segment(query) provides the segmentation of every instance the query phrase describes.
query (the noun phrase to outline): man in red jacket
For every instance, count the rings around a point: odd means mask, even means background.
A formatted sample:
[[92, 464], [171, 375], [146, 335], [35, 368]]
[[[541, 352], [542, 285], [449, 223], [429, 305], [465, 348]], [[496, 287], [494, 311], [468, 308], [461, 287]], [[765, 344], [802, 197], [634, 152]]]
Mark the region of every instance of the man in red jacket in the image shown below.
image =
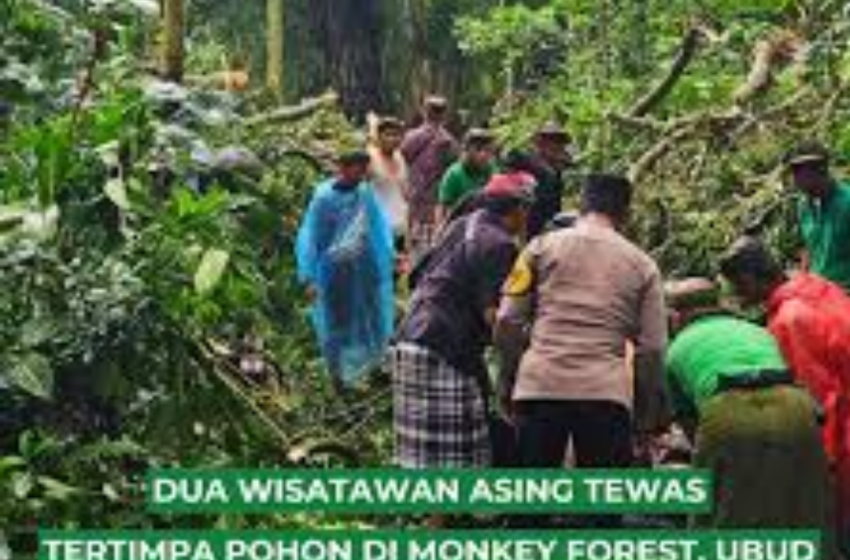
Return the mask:
[[765, 246], [756, 238], [746, 237], [735, 243], [721, 263], [722, 274], [729, 280], [744, 303], [766, 305], [769, 330], [774, 334], [787, 361], [798, 380], [805, 385], [820, 403], [825, 414], [823, 433], [825, 446], [833, 465], [837, 487], [840, 538], [846, 553], [850, 546], [850, 298], [838, 285], [813, 274], [803, 273], [787, 276]]

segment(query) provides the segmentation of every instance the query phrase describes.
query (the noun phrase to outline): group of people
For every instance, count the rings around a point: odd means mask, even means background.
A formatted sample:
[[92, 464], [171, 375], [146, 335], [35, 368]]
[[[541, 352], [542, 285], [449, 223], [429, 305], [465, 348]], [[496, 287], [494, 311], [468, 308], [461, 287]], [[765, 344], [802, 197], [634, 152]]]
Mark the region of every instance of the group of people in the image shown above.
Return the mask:
[[[332, 374], [346, 381], [386, 357], [392, 377], [397, 465], [407, 468], [515, 466], [552, 469], [571, 463], [579, 467], [626, 468], [634, 463], [635, 442], [647, 442], [678, 424], [694, 442], [693, 464], [716, 472], [714, 511], [691, 521], [699, 527], [819, 527], [847, 549], [850, 534], [850, 187], [833, 178], [829, 152], [820, 144], [804, 143], [789, 153], [785, 164], [800, 193], [800, 233], [806, 249], [797, 271], [789, 275], [760, 239], [745, 236], [718, 258], [718, 270], [744, 307], [754, 306], [767, 313], [764, 327], [730, 310], [719, 283], [706, 277], [666, 281], [654, 260], [624, 235], [632, 204], [633, 186], [624, 176], [591, 173], [583, 182], [577, 215], [562, 215], [563, 172], [571, 163], [568, 134], [553, 124], [540, 129], [529, 152], [513, 152], [498, 162], [495, 139], [485, 130], [472, 129], [460, 148], [445, 128], [446, 101], [431, 97], [424, 107], [424, 125], [406, 133], [398, 120], [378, 129], [378, 138], [371, 152], [342, 156], [338, 175], [317, 189], [298, 236], [301, 278], [311, 286], [322, 348]], [[404, 316], [396, 323], [393, 316], [394, 250], [410, 254], [410, 296]], [[589, 518], [594, 526], [617, 526], [618, 517]], [[393, 141], [380, 138], [391, 129]]]
[[471, 128], [459, 142], [447, 128], [448, 106], [444, 97], [430, 96], [424, 102], [421, 125], [406, 131], [403, 121], [392, 117], [375, 117], [370, 123], [369, 146], [338, 155], [336, 174], [318, 186], [303, 217], [296, 245], [299, 276], [313, 302], [312, 317], [322, 354], [336, 386], [350, 384], [381, 364], [395, 327], [394, 281], [401, 275], [423, 269], [422, 263], [429, 260], [436, 240], [454, 218], [470, 211], [485, 198], [483, 190], [501, 167], [515, 176], [524, 171], [537, 183], [527, 231], [535, 236], [560, 210], [564, 189], [561, 173], [570, 163], [567, 133], [552, 123], [543, 127], [535, 134], [532, 150], [511, 152], [499, 166], [495, 136], [485, 129]]

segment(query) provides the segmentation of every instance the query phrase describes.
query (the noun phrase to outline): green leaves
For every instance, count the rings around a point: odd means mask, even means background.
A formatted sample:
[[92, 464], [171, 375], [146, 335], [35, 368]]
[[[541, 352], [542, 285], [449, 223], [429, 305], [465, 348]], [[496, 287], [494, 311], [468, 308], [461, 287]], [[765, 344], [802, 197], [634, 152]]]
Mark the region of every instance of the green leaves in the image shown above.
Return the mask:
[[104, 186], [104, 193], [110, 201], [111, 201], [120, 209], [126, 211], [130, 210], [130, 204], [127, 193], [126, 185], [123, 179], [119, 178], [113, 178], [106, 182]]
[[50, 399], [53, 394], [54, 382], [54, 371], [49, 359], [43, 355], [36, 352], [28, 352], [23, 354], [7, 356], [5, 365], [0, 373], [0, 378], [9, 385], [34, 397], [42, 399]]
[[201, 295], [206, 295], [213, 291], [221, 280], [227, 268], [228, 263], [230, 259], [230, 253], [219, 249], [208, 249], [203, 255], [194, 277], [194, 286], [197, 293]]
[[[549, 49], [558, 49], [566, 32], [560, 26], [555, 10], [550, 7], [535, 10], [519, 4], [492, 10], [489, 15], [483, 18], [464, 17], [458, 20], [455, 31], [461, 51], [492, 61], [498, 61], [501, 71], [509, 80], [513, 79], [513, 75], [520, 70], [519, 66], [523, 61], [533, 62], [534, 55]], [[508, 83], [509, 88], [515, 85]]]

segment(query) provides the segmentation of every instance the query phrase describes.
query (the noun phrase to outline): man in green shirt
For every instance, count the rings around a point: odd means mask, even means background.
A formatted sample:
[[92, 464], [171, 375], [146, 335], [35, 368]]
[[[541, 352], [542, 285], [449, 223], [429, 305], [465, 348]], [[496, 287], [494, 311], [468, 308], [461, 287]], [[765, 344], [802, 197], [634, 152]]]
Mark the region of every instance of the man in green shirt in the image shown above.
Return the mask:
[[802, 236], [805, 245], [804, 268], [843, 287], [846, 292], [850, 294], [850, 185], [839, 183], [830, 172], [830, 153], [822, 144], [807, 141], [794, 149], [786, 156], [786, 162], [796, 186], [805, 195], [800, 202], [798, 212]]
[[702, 528], [827, 528], [829, 495], [828, 470], [825, 456], [819, 437], [814, 401], [805, 391], [795, 386], [775, 340], [767, 330], [731, 315], [719, 307], [719, 288], [710, 280], [692, 279], [668, 285], [667, 295], [673, 329], [677, 334], [667, 354], [667, 376], [676, 417], [696, 443], [695, 467], [711, 470], [715, 475], [715, 505], [713, 513], [694, 517], [692, 525]]
[[481, 129], [472, 129], [465, 135], [463, 152], [459, 160], [447, 169], [439, 187], [438, 198], [439, 202], [438, 215], [438, 223], [443, 223], [454, 208], [460, 204], [472, 194], [481, 190], [486, 184], [495, 170], [494, 162], [496, 149], [495, 139], [488, 131]]

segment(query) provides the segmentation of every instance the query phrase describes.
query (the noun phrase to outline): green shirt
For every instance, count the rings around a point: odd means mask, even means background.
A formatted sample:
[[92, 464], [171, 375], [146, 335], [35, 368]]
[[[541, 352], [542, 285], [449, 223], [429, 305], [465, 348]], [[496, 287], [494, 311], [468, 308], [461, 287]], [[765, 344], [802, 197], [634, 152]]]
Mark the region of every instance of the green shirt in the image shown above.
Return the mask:
[[439, 188], [439, 202], [444, 206], [452, 208], [471, 193], [482, 189], [489, 180], [494, 170], [492, 165], [480, 170], [471, 169], [460, 160], [449, 168], [444, 175]]
[[668, 350], [666, 361], [667, 378], [675, 411], [679, 417], [692, 416], [717, 392], [720, 376], [731, 377], [761, 370], [786, 370], [787, 366], [776, 341], [769, 331], [759, 326], [731, 316], [716, 315], [699, 319], [685, 328], [675, 339]]
[[850, 294], [850, 185], [841, 184], [823, 201], [805, 199], [800, 202], [799, 215], [803, 239], [810, 257], [810, 267], [812, 272], [842, 286]]

